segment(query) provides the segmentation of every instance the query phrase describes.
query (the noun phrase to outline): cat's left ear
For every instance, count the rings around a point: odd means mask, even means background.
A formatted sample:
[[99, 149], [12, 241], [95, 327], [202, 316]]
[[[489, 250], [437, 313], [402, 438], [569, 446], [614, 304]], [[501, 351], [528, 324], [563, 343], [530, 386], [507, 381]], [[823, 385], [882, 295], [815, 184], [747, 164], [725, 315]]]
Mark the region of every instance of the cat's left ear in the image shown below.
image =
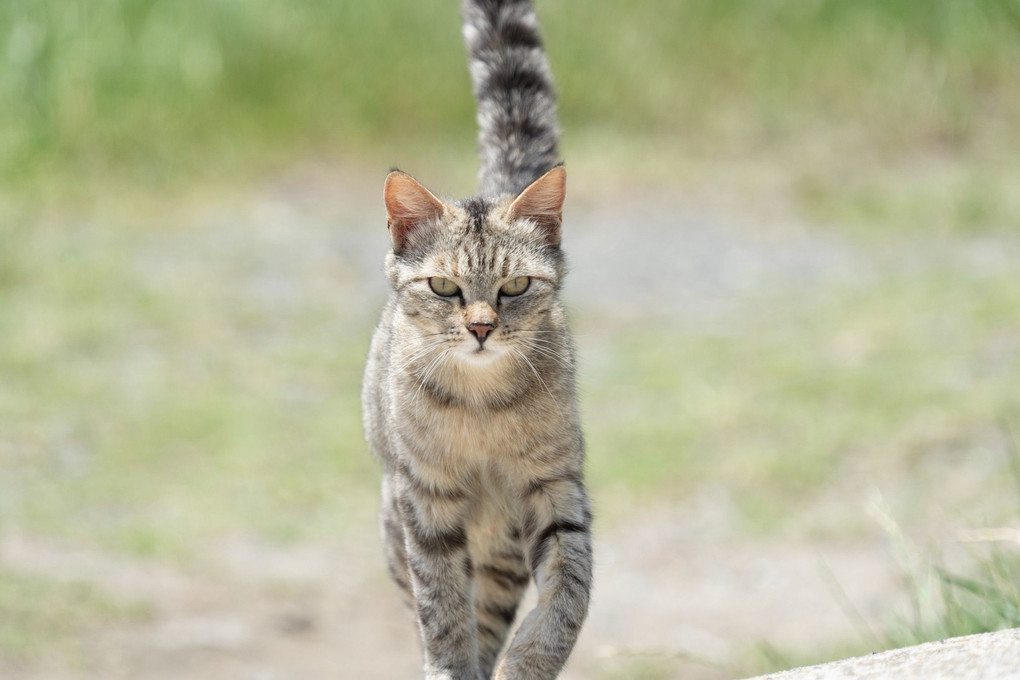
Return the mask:
[[398, 253], [403, 249], [412, 230], [418, 227], [437, 221], [445, 211], [445, 205], [426, 188], [409, 175], [395, 169], [387, 176], [384, 187], [384, 198], [387, 214], [387, 223], [391, 238], [394, 252]]
[[562, 218], [562, 208], [565, 197], [566, 173], [565, 168], [561, 165], [553, 168], [532, 183], [514, 200], [509, 209], [508, 216], [512, 219], [532, 219], [546, 232], [550, 245], [559, 246]]

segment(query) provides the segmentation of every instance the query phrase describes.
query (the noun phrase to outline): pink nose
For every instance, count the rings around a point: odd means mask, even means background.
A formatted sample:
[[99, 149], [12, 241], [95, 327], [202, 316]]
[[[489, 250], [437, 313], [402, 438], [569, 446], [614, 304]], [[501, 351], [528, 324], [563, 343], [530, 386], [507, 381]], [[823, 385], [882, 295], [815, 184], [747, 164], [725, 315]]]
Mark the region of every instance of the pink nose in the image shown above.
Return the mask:
[[478, 322], [468, 324], [469, 331], [473, 333], [479, 341], [484, 341], [488, 333], [494, 329], [495, 325], [491, 323], [476, 323]]

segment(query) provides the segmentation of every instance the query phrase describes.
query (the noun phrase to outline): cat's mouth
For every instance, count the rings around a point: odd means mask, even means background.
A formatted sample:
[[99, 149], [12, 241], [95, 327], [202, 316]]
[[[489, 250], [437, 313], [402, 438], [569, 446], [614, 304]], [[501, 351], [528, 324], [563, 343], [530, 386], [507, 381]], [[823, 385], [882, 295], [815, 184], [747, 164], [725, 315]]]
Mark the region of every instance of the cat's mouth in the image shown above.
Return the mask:
[[492, 360], [503, 354], [503, 350], [496, 344], [490, 340], [483, 343], [473, 341], [465, 347], [465, 354], [472, 360], [482, 362], [487, 362]]

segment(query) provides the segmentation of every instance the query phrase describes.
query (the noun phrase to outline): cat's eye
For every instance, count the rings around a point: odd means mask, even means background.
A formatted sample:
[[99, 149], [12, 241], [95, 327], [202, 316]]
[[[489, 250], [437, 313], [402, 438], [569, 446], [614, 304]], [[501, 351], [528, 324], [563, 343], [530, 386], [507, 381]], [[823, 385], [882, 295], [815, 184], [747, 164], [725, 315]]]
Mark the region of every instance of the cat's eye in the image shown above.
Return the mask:
[[438, 295], [446, 297], [454, 296], [460, 292], [460, 288], [455, 283], [448, 279], [443, 277], [431, 277], [429, 280], [429, 284], [432, 290]]
[[520, 295], [528, 289], [531, 280], [530, 277], [523, 276], [521, 277], [517, 277], [506, 283], [501, 287], [500, 292], [502, 295], [509, 296], [515, 296]]

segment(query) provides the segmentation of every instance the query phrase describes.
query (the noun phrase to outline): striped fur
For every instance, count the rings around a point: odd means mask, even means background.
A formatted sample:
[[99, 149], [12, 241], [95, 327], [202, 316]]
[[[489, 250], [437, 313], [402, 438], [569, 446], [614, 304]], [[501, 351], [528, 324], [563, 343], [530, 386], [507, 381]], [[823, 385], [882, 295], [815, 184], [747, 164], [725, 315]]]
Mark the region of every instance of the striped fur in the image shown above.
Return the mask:
[[[393, 292], [372, 341], [362, 389], [366, 438], [384, 467], [380, 518], [387, 562], [392, 577], [417, 616], [428, 680], [534, 680], [555, 678], [568, 657], [586, 615], [591, 584], [591, 511], [583, 480], [584, 447], [576, 405], [574, 352], [559, 294], [565, 266], [558, 242], [566, 171], [554, 166], [556, 129], [551, 86], [530, 2], [467, 0], [463, 13], [482, 122], [482, 194], [462, 201], [442, 201], [406, 174], [391, 172], [384, 191], [392, 249], [385, 261]], [[523, 592], [531, 581], [538, 585], [538, 606], [525, 617], [501, 659]], [[442, 296], [430, 282], [436, 276], [453, 283], [457, 294]], [[500, 291], [523, 276], [529, 281], [524, 292], [513, 296]]]
[[462, 7], [464, 36], [469, 55], [469, 65], [477, 107], [481, 164], [479, 178], [481, 195], [517, 194], [558, 162], [557, 148], [558, 132], [555, 91], [547, 58], [542, 46], [537, 17], [531, 3], [526, 0], [466, 0]]

